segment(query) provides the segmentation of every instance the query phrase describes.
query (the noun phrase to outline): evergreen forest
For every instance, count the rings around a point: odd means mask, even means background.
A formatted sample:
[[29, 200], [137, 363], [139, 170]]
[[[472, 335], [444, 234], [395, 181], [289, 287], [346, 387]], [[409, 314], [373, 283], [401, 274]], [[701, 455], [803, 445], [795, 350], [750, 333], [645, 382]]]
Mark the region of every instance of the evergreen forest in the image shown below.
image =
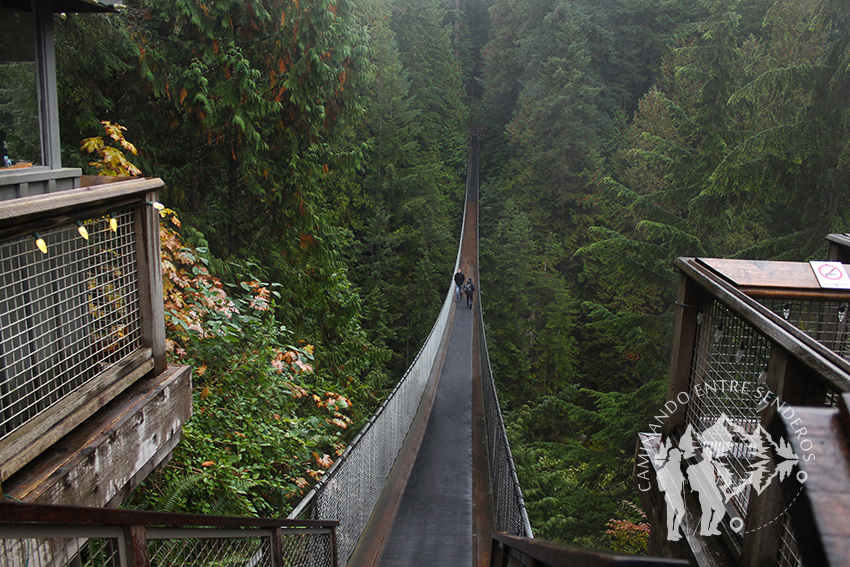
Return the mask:
[[[850, 0], [128, 0], [119, 14], [55, 16], [63, 165], [88, 171], [161, 177], [163, 269], [170, 359], [193, 366], [195, 410], [172, 460], [137, 490], [131, 505], [159, 510], [285, 516], [333, 462], [401, 376], [425, 340], [450, 283], [461, 224], [469, 128], [481, 129], [481, 293], [492, 363], [535, 537], [553, 541], [641, 553], [648, 533], [630, 477], [637, 432], [645, 429], [665, 396], [677, 276], [671, 262], [684, 255], [792, 260], [825, 259], [825, 234], [847, 231], [850, 213]], [[0, 112], [14, 94], [0, 86]]]

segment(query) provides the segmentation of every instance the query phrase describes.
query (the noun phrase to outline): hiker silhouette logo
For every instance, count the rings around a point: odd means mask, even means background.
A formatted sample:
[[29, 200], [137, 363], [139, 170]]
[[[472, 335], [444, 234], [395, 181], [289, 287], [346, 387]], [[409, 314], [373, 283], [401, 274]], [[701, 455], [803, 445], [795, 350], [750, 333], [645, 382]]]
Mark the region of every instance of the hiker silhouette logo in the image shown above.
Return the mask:
[[[689, 424], [676, 446], [668, 438], [660, 447], [654, 458], [659, 490], [664, 493], [667, 510], [667, 540], [676, 541], [682, 537], [686, 515], [685, 490], [689, 490], [696, 495], [701, 511], [698, 531], [701, 536], [721, 535], [720, 524], [726, 515], [730, 516], [729, 527], [738, 534], [745, 529], [745, 521], [741, 516], [745, 513], [750, 491], [754, 490], [760, 495], [777, 477], [780, 482], [790, 476], [800, 460], [788, 442], [781, 438], [776, 442], [759, 423], [751, 433], [722, 413], [711, 426], [701, 431], [695, 431]], [[802, 484], [806, 479], [806, 472], [798, 470], [795, 477]], [[748, 532], [759, 527], [749, 527]]]

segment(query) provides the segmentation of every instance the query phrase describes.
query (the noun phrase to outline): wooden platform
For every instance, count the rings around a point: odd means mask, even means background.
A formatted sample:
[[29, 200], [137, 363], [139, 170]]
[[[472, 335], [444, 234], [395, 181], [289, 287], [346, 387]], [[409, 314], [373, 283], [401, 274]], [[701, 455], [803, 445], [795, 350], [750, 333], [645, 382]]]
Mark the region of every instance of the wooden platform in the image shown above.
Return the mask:
[[117, 507], [150, 472], [170, 458], [171, 452], [181, 437], [182, 427], [192, 413], [191, 368], [187, 366], [170, 365], [166, 371], [157, 376], [140, 380], [6, 481], [2, 487], [5, 494], [20, 501], [47, 504], [71, 504], [80, 506]]

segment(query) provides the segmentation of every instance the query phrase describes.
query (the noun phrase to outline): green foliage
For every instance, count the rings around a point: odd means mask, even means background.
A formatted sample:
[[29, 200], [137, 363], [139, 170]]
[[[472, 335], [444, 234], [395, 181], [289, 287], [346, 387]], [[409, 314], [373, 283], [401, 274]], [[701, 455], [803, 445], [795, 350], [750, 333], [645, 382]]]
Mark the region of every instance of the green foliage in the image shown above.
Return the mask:
[[6, 146], [11, 160], [41, 164], [40, 138], [35, 63], [25, 62], [16, 62], [0, 63], [0, 130], [4, 131]]
[[173, 212], [166, 210], [162, 229], [163, 269], [168, 350], [173, 360], [193, 366], [193, 416], [183, 427], [183, 437], [168, 465], [148, 479], [134, 495], [131, 505], [162, 510], [275, 517], [284, 516], [342, 452], [344, 435], [358, 415], [351, 400], [363, 395], [353, 384], [331, 384], [314, 372], [314, 346], [305, 344], [293, 345], [292, 333], [274, 318], [275, 301], [281, 296], [276, 286], [249, 279], [225, 291], [225, 286], [206, 269], [209, 259], [204, 250], [184, 247], [178, 233], [179, 222]]
[[[512, 438], [533, 525], [539, 536], [639, 552], [647, 537], [639, 515], [621, 504], [637, 500], [627, 476], [635, 434], [662, 401], [669, 355], [676, 274], [671, 262], [679, 256], [732, 256], [765, 259], [804, 260], [822, 255], [824, 234], [846, 230], [845, 194], [848, 157], [847, 115], [848, 3], [844, 0], [706, 0], [683, 2], [614, 0], [599, 2], [496, 0], [491, 13], [491, 39], [483, 52], [486, 60], [484, 111], [490, 130], [482, 155], [493, 201], [482, 203], [482, 279], [492, 278], [508, 293], [485, 299], [491, 356], [510, 416]], [[565, 284], [565, 295], [549, 300], [569, 309], [569, 373], [557, 373], [537, 367], [538, 352], [557, 350], [557, 340], [534, 341], [542, 324], [526, 296], [545, 276], [536, 269], [543, 249], [556, 251], [547, 263]], [[581, 497], [593, 502], [594, 513], [576, 514]]]
[[126, 140], [124, 136], [125, 127], [106, 121], [102, 121], [103, 131], [120, 147], [107, 146], [102, 137], [87, 138], [81, 142], [81, 150], [86, 153], [96, 155], [97, 159], [89, 164], [98, 170], [100, 175], [119, 176], [136, 176], [141, 175], [141, 171], [126, 159], [124, 149], [135, 155], [139, 154], [134, 145]]

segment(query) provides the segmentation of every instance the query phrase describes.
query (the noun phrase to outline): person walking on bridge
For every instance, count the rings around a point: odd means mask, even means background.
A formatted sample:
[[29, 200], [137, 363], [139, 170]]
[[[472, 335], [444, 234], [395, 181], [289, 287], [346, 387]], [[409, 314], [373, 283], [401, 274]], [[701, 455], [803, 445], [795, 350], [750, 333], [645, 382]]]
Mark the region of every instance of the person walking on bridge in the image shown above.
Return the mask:
[[456, 301], [460, 301], [462, 297], [462, 292], [464, 284], [465, 276], [462, 272], [460, 268], [458, 268], [454, 276], [454, 280], [456, 287], [456, 293], [457, 297]]
[[475, 287], [471, 278], [469, 278], [464, 285], [463, 288], [467, 301], [467, 307], [471, 310], [473, 303], [473, 294]]

